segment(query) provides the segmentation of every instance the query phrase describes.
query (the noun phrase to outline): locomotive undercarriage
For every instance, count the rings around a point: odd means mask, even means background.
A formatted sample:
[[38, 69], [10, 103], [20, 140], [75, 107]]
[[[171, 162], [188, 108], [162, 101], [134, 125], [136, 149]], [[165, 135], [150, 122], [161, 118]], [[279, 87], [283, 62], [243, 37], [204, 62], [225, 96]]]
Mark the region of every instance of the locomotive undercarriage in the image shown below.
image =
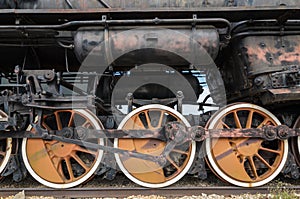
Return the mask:
[[[53, 188], [70, 188], [84, 183], [94, 175], [101, 175], [112, 180], [119, 170], [136, 183], [142, 186], [154, 188], [169, 186], [189, 174], [205, 180], [209, 168], [221, 179], [238, 186], [248, 187], [264, 185], [272, 180], [281, 172], [293, 178], [299, 178], [299, 112], [293, 106], [299, 103], [299, 70], [298, 49], [299, 21], [278, 8], [261, 16], [250, 9], [247, 12], [257, 20], [241, 21], [243, 17], [236, 13], [229, 17], [226, 12], [216, 11], [212, 14], [190, 11], [176, 11], [163, 20], [164, 11], [147, 11], [142, 19], [137, 19], [137, 11], [124, 13], [116, 11], [99, 15], [96, 11], [86, 12], [84, 21], [75, 13], [70, 12], [38, 20], [27, 11], [17, 10], [18, 18], [7, 14], [7, 23], [0, 25], [0, 47], [0, 51], [5, 55], [1, 57], [0, 112], [0, 172], [3, 177], [12, 174], [15, 181], [23, 180], [27, 170], [38, 182]], [[196, 106], [200, 113], [188, 113], [186, 104]], [[206, 111], [206, 107], [216, 107], [220, 110]], [[202, 101], [197, 101], [200, 95], [206, 95]], [[205, 93], [204, 88], [206, 83], [210, 93]], [[15, 60], [10, 57], [11, 52], [15, 52]], [[225, 107], [224, 97], [230, 104]], [[212, 70], [214, 63], [218, 72]], [[157, 77], [148, 82], [150, 76]], [[214, 99], [212, 103], [206, 101], [210, 98]], [[226, 90], [221, 90], [223, 82]], [[98, 70], [104, 65], [103, 72]], [[36, 20], [35, 24], [28, 19]]]
[[[122, 121], [117, 130], [108, 121], [110, 116], [100, 117], [101, 121], [89, 109], [94, 110], [97, 98], [92, 96], [65, 96], [59, 95], [59, 85], [56, 77], [60, 74], [50, 70], [26, 71], [20, 71], [15, 69], [17, 79], [26, 79], [25, 84], [20, 83], [4, 84], [6, 89], [2, 93], [1, 104], [11, 117], [2, 111], [1, 132], [3, 154], [2, 165], [3, 176], [15, 172], [15, 180], [21, 180], [23, 173], [16, 169], [17, 162], [8, 159], [18, 159], [17, 151], [21, 150], [25, 165], [30, 174], [42, 184], [55, 188], [66, 188], [75, 186], [82, 183], [90, 177], [97, 171], [112, 179], [116, 172], [116, 161], [129, 178], [140, 185], [148, 187], [158, 187], [167, 186], [179, 180], [184, 174], [189, 172], [201, 178], [207, 177], [202, 149], [196, 149], [196, 145], [203, 146], [207, 152], [212, 146], [220, 146], [208, 153], [209, 167], [215, 168], [228, 169], [227, 173], [234, 176], [224, 177], [227, 181], [240, 186], [260, 186], [262, 179], [272, 178], [281, 171], [287, 158], [287, 139], [296, 138], [300, 135], [300, 129], [292, 129], [285, 125], [281, 125], [277, 118], [261, 107], [246, 103], [239, 103], [230, 105], [211, 118], [205, 126], [196, 126], [206, 122], [210, 116], [204, 115], [184, 116], [168, 106], [177, 104], [177, 109], [182, 111], [182, 100], [184, 96], [182, 92], [178, 92], [175, 98], [163, 99], [145, 100], [135, 100], [132, 94], [127, 95], [128, 110], [129, 114], [118, 114], [117, 121]], [[227, 168], [228, 161], [222, 162], [215, 158], [221, 156], [227, 157], [226, 150], [234, 150], [240, 162], [240, 170], [245, 170], [245, 174], [239, 174], [240, 179], [236, 180], [235, 172]], [[295, 160], [285, 166], [294, 167], [288, 171], [296, 179], [298, 174]], [[36, 159], [41, 150], [47, 150], [52, 162], [41, 157]], [[96, 107], [97, 112], [109, 112], [109, 110], [97, 110], [106, 106], [99, 101], [100, 105]], [[22, 139], [22, 146], [13, 143], [12, 140]], [[45, 168], [40, 166], [46, 164], [55, 166], [49, 174], [49, 165]], [[147, 165], [138, 169], [131, 165], [142, 165]], [[245, 176], [249, 176], [248, 182], [243, 183]], [[148, 150], [142, 147], [150, 144]], [[107, 129], [102, 123], [112, 128]], [[15, 151], [16, 155], [12, 155], [11, 151]], [[4, 171], [6, 166], [11, 164], [16, 166], [8, 166]], [[57, 180], [53, 177], [56, 172]], [[133, 106], [140, 107], [133, 110]], [[195, 124], [190, 128], [190, 123]]]

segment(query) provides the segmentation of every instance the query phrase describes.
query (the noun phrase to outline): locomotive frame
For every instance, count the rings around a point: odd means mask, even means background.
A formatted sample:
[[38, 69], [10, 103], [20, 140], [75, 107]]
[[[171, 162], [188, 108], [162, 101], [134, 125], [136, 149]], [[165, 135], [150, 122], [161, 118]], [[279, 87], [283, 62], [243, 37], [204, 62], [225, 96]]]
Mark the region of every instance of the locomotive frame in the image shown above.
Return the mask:
[[[118, 167], [130, 179], [142, 186], [157, 188], [171, 185], [188, 173], [204, 179], [207, 175], [207, 164], [217, 176], [232, 184], [246, 187], [263, 185], [275, 178], [282, 171], [294, 178], [299, 178], [299, 115], [299, 111], [292, 108], [299, 103], [299, 47], [298, 36], [300, 32], [298, 11], [297, 2], [291, 1], [274, 5], [268, 1], [265, 6], [258, 2], [238, 1], [213, 2], [205, 1], [193, 8], [191, 2], [173, 7], [161, 7], [135, 2], [133, 7], [116, 7], [106, 1], [84, 2], [62, 1], [66, 7], [51, 9], [51, 3], [45, 0], [33, 2], [26, 1], [0, 2], [0, 15], [6, 20], [0, 23], [0, 51], [5, 55], [1, 57], [0, 112], [1, 163], [0, 168], [1, 177], [12, 174], [15, 181], [23, 180], [26, 169], [37, 180], [47, 186], [55, 188], [70, 188], [83, 183], [96, 173], [112, 180]], [[146, 84], [136, 89], [135, 85], [127, 91], [117, 90], [116, 84], [129, 73], [159, 76], [157, 68], [173, 76], [182, 75], [190, 88], [186, 90], [178, 84], [179, 90]], [[203, 86], [196, 75], [198, 65], [205, 74], [210, 93], [202, 102], [196, 101], [203, 92]], [[126, 95], [127, 115], [116, 110], [114, 103], [125, 99], [113, 99], [113, 93], [123, 91]], [[198, 105], [203, 114], [183, 115], [184, 104]], [[99, 57], [104, 60], [105, 70], [98, 74], [100, 62], [89, 65], [88, 55], [93, 62]], [[206, 106], [224, 107], [217, 111], [203, 111]], [[236, 164], [238, 172], [231, 169], [230, 160]], [[189, 91], [193, 93], [197, 99], [191, 102]], [[52, 167], [49, 175], [42, 165]], [[160, 63], [152, 68], [144, 63]], [[212, 97], [215, 104], [207, 103], [208, 97]], [[210, 71], [216, 63], [217, 73]], [[225, 107], [224, 98], [220, 95], [224, 95], [229, 105]], [[97, 9], [90, 7], [95, 4], [99, 5]], [[43, 9], [33, 9], [39, 6]]]

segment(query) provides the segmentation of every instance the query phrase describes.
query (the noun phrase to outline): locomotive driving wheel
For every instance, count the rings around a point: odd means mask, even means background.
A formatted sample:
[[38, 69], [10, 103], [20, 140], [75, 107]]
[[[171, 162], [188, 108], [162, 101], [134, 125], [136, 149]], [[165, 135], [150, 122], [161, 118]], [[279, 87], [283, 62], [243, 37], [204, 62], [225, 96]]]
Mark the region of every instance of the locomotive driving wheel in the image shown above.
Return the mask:
[[[296, 162], [299, 167], [300, 165], [300, 136], [296, 137], [293, 137], [291, 140], [291, 149], [294, 155], [295, 159]], [[300, 128], [300, 117], [299, 115], [295, 123], [293, 128], [295, 129], [296, 128]]]
[[[0, 139], [0, 174], [2, 173], [6, 166], [9, 160], [10, 154], [11, 156], [12, 144], [12, 138], [2, 138], [4, 139]], [[3, 121], [7, 121], [7, 119], [8, 117], [6, 113], [1, 110], [0, 111], [0, 120]]]
[[[167, 162], [164, 166], [162, 166], [155, 162], [148, 160], [144, 160], [126, 156], [119, 154], [115, 154], [118, 165], [123, 173], [134, 182], [142, 186], [153, 188], [163, 187], [171, 185], [181, 179], [189, 169], [193, 161], [195, 154], [196, 145], [194, 141], [190, 142], [186, 142], [176, 146], [166, 158]], [[168, 122], [175, 121], [180, 122], [187, 126], [190, 126], [187, 120], [179, 113], [173, 109], [162, 105], [146, 105], [133, 111], [125, 117], [119, 125], [118, 129], [148, 129], [153, 130], [162, 126]], [[167, 143], [157, 139], [136, 138], [134, 139], [115, 139], [114, 146], [117, 148], [155, 156], [160, 155], [164, 150]]]
[[[22, 147], [22, 154], [25, 165], [30, 174], [39, 182], [46, 186], [54, 188], [68, 188], [76, 186], [88, 180], [95, 172], [99, 165], [103, 155], [103, 151], [99, 150], [93, 150], [85, 148], [85, 147], [70, 143], [66, 143], [54, 140], [32, 139], [23, 138]], [[52, 114], [46, 115], [43, 117], [42, 126], [48, 130], [62, 130], [70, 127], [72, 128], [80, 126], [91, 129], [103, 129], [101, 122], [90, 111], [81, 109], [76, 109], [74, 110], [60, 110], [56, 111]], [[87, 141], [103, 145], [103, 139], [91, 139]]]
[[[235, 185], [245, 187], [252, 187], [264, 185], [276, 177], [282, 169], [286, 161], [288, 152], [288, 140], [277, 140], [269, 141], [258, 138], [212, 138], [205, 141], [205, 147], [207, 155], [207, 161], [210, 167], [215, 172], [217, 176], [226, 181]], [[239, 129], [248, 128], [260, 128], [264, 125], [280, 125], [279, 120], [271, 113], [265, 109], [255, 105], [246, 103], [236, 103], [228, 106], [218, 111], [209, 121], [207, 127], [209, 129], [220, 129], [224, 128], [228, 129], [235, 128]]]

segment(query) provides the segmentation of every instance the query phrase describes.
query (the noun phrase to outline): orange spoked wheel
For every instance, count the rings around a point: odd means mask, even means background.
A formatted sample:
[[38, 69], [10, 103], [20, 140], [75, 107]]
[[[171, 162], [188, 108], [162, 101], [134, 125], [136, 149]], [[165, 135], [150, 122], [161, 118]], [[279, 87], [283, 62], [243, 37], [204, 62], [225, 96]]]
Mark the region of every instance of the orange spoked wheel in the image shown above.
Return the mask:
[[[99, 150], [91, 150], [79, 145], [52, 140], [34, 139], [30, 139], [24, 138], [22, 145], [22, 154], [25, 165], [30, 174], [39, 182], [46, 186], [54, 188], [68, 188], [76, 186], [88, 180], [95, 172], [99, 165], [103, 155], [103, 151]], [[46, 115], [43, 117], [42, 126], [48, 130], [61, 130], [67, 127], [78, 127], [80, 126], [91, 129], [104, 129], [97, 117], [87, 110], [76, 109], [74, 110], [62, 110], [56, 111], [52, 114]], [[93, 139], [87, 141], [104, 145], [103, 139]]]
[[[252, 187], [264, 185], [276, 177], [282, 169], [286, 161], [288, 153], [288, 144], [287, 140], [278, 140], [268, 141], [258, 138], [212, 138], [205, 141], [205, 147], [207, 155], [207, 161], [217, 176], [226, 181], [235, 185], [245, 187]], [[239, 129], [248, 128], [260, 128], [264, 125], [278, 125], [281, 123], [273, 114], [261, 107], [252, 104], [244, 103], [238, 103], [236, 104], [230, 105], [218, 111], [209, 121], [207, 127], [209, 129], [235, 128]]]
[[[2, 138], [4, 139], [0, 139], [0, 174], [2, 173], [6, 166], [9, 160], [11, 154], [12, 146], [12, 138]], [[0, 121], [7, 121], [8, 119], [8, 117], [6, 113], [0, 110]]]
[[[134, 182], [142, 186], [154, 188], [163, 187], [173, 184], [183, 177], [189, 169], [194, 159], [196, 146], [195, 142], [187, 142], [175, 147], [170, 154], [166, 157], [167, 163], [163, 166], [149, 160], [144, 160], [126, 156], [119, 154], [115, 154], [117, 162], [122, 172], [130, 179]], [[166, 106], [153, 104], [155, 105], [147, 105], [136, 109], [126, 116], [119, 125], [119, 129], [155, 129], [161, 127], [165, 124], [172, 121], [178, 121], [187, 126], [190, 126], [187, 120], [179, 113], [173, 109]], [[166, 146], [166, 143], [157, 139], [136, 139], [115, 139], [114, 146], [121, 149], [156, 156], [160, 155], [164, 150]]]

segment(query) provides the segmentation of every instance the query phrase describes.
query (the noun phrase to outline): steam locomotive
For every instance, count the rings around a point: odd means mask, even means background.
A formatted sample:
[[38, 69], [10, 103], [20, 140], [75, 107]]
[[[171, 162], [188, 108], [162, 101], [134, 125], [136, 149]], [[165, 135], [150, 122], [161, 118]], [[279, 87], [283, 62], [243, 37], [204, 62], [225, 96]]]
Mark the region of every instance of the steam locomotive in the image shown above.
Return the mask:
[[300, 121], [298, 105], [300, 101], [300, 17], [299, 12], [300, 2], [292, 0], [112, 0], [0, 0], [0, 108], [0, 177], [12, 176], [17, 183], [29, 175], [45, 186], [61, 189], [74, 187], [84, 183], [96, 174], [112, 180], [120, 170], [131, 180], [141, 186], [156, 188], [172, 185], [187, 174], [205, 180], [210, 169], [219, 178], [236, 186], [247, 187], [261, 186], [271, 181], [280, 173], [295, 179], [299, 178], [300, 152]]

